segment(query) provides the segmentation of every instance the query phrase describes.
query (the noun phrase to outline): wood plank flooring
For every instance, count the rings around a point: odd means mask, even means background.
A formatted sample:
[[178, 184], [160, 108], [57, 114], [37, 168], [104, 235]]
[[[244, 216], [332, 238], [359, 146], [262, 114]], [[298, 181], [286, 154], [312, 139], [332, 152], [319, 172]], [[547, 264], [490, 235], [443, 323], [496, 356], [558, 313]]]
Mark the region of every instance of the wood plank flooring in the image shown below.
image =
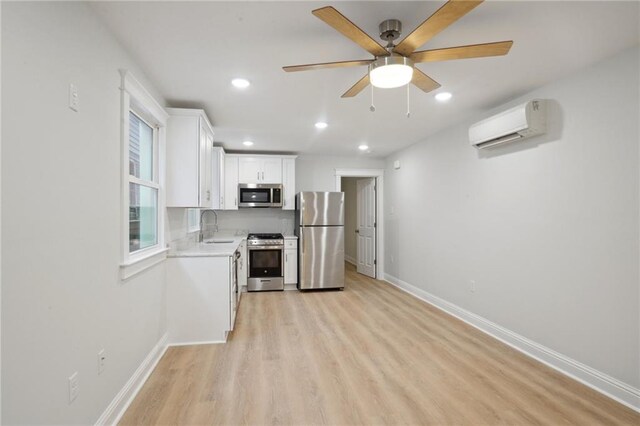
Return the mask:
[[563, 424], [590, 425], [640, 424], [639, 414], [560, 374], [461, 322], [387, 284], [357, 274], [351, 265], [347, 265], [347, 285], [345, 291], [300, 293], [295, 291], [245, 294], [241, 301], [235, 330], [227, 344], [169, 348], [156, 369], [121, 420], [122, 425], [209, 425], [213, 424], [292, 425], [420, 424], [425, 425]]

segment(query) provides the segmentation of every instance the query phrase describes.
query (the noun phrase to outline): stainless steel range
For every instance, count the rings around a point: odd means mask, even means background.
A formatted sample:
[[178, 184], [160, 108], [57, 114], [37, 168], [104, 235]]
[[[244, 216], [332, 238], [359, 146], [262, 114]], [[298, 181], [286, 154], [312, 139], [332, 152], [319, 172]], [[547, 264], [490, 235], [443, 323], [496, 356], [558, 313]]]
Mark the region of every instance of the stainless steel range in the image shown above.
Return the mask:
[[248, 268], [247, 291], [261, 291], [284, 290], [284, 258], [283, 254], [284, 250], [284, 237], [280, 234], [249, 234], [247, 240], [248, 262]]

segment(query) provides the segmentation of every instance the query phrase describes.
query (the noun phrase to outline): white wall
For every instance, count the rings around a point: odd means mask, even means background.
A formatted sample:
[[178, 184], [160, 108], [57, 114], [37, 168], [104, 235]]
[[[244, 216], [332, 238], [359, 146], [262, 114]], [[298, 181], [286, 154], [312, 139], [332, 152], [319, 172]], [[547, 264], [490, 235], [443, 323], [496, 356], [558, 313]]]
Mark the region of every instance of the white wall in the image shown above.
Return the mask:
[[[138, 68], [84, 3], [10, 3], [2, 2], [2, 136], [3, 144], [2, 175], [2, 424], [93, 424], [165, 332], [165, 266], [161, 264], [125, 282], [119, 281], [120, 219], [120, 68], [129, 69], [153, 91]], [[67, 107], [69, 82], [78, 85], [80, 98], [80, 112], [74, 112]], [[79, 396], [71, 405], [68, 401], [68, 376], [79, 371]], [[97, 353], [102, 347], [107, 351], [106, 371], [97, 375]]]
[[[640, 387], [639, 246], [639, 60], [637, 48], [608, 59], [592, 67], [534, 91], [388, 157], [385, 177], [386, 207], [386, 273], [396, 277], [635, 387]], [[478, 152], [468, 144], [468, 125], [517, 103], [536, 97], [551, 99], [549, 134], [496, 150]], [[401, 170], [393, 170], [393, 160], [401, 160]], [[470, 291], [469, 280], [477, 281], [475, 294]]]
[[341, 188], [345, 195], [345, 225], [344, 229], [345, 233], [345, 256], [355, 260], [357, 259], [357, 240], [355, 231], [357, 228], [357, 178], [346, 177], [341, 179]]
[[335, 168], [381, 169], [385, 167], [384, 159], [370, 158], [364, 154], [354, 153], [353, 157], [309, 155], [302, 155], [297, 158], [296, 163], [296, 192], [305, 191], [336, 191], [336, 185]]

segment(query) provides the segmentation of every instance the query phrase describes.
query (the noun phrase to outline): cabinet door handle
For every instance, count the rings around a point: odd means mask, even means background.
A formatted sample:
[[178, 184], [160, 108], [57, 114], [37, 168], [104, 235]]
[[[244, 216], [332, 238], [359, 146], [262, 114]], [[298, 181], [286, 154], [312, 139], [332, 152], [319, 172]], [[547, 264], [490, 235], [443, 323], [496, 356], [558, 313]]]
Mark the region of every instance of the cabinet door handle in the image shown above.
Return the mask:
[[262, 172], [262, 179], [264, 182], [264, 172]]
[[257, 175], [257, 180], [260, 180], [260, 173], [258, 170]]

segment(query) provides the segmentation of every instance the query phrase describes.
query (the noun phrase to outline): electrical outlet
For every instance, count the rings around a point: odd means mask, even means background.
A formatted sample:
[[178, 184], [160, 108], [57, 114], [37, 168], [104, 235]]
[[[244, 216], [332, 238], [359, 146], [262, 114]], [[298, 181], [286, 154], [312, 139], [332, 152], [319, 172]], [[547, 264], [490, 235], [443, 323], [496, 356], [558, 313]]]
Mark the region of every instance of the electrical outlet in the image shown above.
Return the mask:
[[70, 83], [69, 88], [69, 108], [77, 112], [79, 109], [79, 97], [78, 88], [74, 84]]
[[476, 289], [476, 281], [474, 280], [470, 280], [470, 291], [475, 293]]
[[70, 404], [77, 398], [79, 391], [78, 372], [74, 372], [68, 379], [69, 393], [69, 402]]
[[98, 353], [98, 374], [102, 374], [104, 371], [106, 363], [106, 356], [105, 349], [101, 349]]

